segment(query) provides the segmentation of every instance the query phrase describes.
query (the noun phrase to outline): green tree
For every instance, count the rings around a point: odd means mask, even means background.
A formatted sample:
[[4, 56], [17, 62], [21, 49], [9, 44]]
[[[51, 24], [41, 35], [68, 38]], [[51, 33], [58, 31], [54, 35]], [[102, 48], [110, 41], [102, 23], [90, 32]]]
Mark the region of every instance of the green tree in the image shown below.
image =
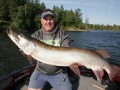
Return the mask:
[[94, 30], [94, 25], [93, 24], [89, 24], [89, 28], [93, 30]]
[[60, 25], [61, 17], [62, 19], [61, 9], [59, 7], [55, 6], [53, 6], [53, 10], [56, 16], [56, 20]]
[[113, 30], [118, 30], [118, 28], [116, 24], [113, 25]]
[[34, 30], [36, 28], [40, 27], [40, 24], [37, 24], [39, 22], [40, 23], [40, 12], [41, 14], [40, 4], [34, 3], [28, 3], [23, 6], [18, 7], [18, 12], [16, 13], [16, 17], [13, 23], [13, 26], [22, 30]]
[[120, 30], [120, 25], [118, 25], [118, 30]]
[[60, 17], [61, 21], [60, 19], [60, 24], [62, 27], [66, 26], [65, 19], [65, 13], [63, 5], [61, 5], [61, 19]]
[[80, 28], [82, 26], [79, 24], [82, 24], [82, 14], [84, 14], [80, 12], [82, 11], [78, 8], [79, 9], [75, 9], [74, 20], [75, 18], [74, 22], [75, 21], [74, 25], [76, 26], [74, 27]]
[[44, 3], [42, 3], [44, 2], [40, 3], [40, 5], [38, 5], [40, 11], [40, 15], [42, 11], [46, 9], [46, 7]]
[[75, 21], [74, 14], [73, 10], [72, 9], [70, 10], [65, 10], [65, 20], [66, 26], [73, 26]]
[[86, 15], [85, 24], [85, 29], [88, 30], [89, 30], [89, 19]]
[[8, 9], [9, 11], [8, 7], [8, 3], [9, 5], [8, 0], [7, 1], [3, 0], [0, 0], [0, 20], [4, 20], [8, 21], [10, 19], [9, 14], [9, 13]]

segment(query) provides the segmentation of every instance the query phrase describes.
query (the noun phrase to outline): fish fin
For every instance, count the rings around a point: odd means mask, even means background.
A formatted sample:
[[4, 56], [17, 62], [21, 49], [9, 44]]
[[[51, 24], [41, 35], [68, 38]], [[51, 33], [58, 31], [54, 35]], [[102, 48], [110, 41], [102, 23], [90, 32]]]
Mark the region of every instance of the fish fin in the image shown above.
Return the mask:
[[108, 74], [109, 78], [111, 81], [118, 76], [120, 76], [120, 68], [116, 66], [112, 65], [111, 64], [112, 68]]
[[33, 62], [33, 57], [30, 55], [28, 55], [25, 53], [20, 49], [20, 51], [21, 51], [23, 56], [28, 58], [28, 59], [32, 66], [34, 66], [32, 62]]
[[97, 78], [97, 80], [102, 80], [102, 75], [103, 77], [104, 73], [103, 69], [99, 69], [101, 70], [93, 70], [93, 71]]
[[116, 76], [120, 75], [120, 68], [116, 66], [114, 66], [114, 70], [115, 74], [114, 72], [115, 76]]
[[106, 50], [94, 50], [104, 58], [107, 59], [111, 57], [110, 53]]
[[74, 64], [70, 65], [71, 70], [77, 75], [80, 76], [80, 72], [79, 68], [77, 64]]
[[32, 66], [34, 66], [33, 62], [32, 64], [33, 60], [33, 57], [31, 55], [27, 55], [28, 59]]
[[120, 76], [120, 68], [116, 66], [113, 65], [113, 70], [111, 74], [108, 74], [110, 79], [111, 80], [117, 76]]
[[114, 66], [115, 74], [115, 76], [120, 76], [120, 68], [116, 66]]

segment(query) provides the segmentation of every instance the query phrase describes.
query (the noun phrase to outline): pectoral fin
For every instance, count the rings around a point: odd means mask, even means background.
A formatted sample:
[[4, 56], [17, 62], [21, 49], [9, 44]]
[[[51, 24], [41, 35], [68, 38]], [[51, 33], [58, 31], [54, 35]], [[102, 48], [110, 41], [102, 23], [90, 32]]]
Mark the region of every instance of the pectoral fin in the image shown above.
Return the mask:
[[33, 62], [32, 64], [33, 60], [33, 59], [31, 55], [26, 56], [28, 57], [28, 59], [32, 66], [34, 66]]
[[77, 64], [74, 64], [70, 65], [71, 70], [77, 75], [81, 75], [80, 74], [79, 68]]
[[97, 80], [102, 80], [102, 76], [104, 75], [103, 69], [99, 69], [101, 70], [93, 70], [94, 74], [97, 76]]
[[34, 66], [33, 62], [32, 64], [33, 60], [33, 57], [30, 55], [25, 54], [23, 51], [21, 51], [23, 56], [27, 58], [28, 58], [28, 59], [32, 66]]

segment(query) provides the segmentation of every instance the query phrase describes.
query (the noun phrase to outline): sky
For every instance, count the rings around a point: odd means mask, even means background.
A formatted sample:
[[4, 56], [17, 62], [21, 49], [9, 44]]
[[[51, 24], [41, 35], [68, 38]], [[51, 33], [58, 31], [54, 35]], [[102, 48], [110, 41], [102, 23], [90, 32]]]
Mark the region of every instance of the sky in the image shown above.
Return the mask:
[[80, 12], [84, 14], [82, 15], [83, 19], [83, 23], [85, 22], [86, 16], [89, 18], [89, 23], [92, 24], [101, 24], [108, 25], [106, 24], [112, 25], [117, 24], [115, 25], [120, 25], [120, 0], [40, 0], [40, 3], [44, 2], [44, 3], [47, 9], [48, 8], [53, 9], [54, 4], [56, 6], [61, 7], [62, 4], [64, 8], [64, 10], [71, 10], [71, 8], [74, 12], [74, 10], [79, 8], [82, 11]]

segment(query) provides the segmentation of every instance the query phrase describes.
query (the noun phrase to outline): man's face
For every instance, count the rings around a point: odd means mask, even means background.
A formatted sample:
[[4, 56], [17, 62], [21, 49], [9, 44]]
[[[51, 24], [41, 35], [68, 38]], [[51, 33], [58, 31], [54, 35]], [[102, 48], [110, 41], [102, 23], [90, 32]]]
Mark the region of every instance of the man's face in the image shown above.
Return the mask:
[[46, 32], [50, 32], [54, 30], [55, 24], [55, 18], [54, 18], [50, 15], [46, 15], [45, 17], [41, 19], [41, 23], [43, 27]]

